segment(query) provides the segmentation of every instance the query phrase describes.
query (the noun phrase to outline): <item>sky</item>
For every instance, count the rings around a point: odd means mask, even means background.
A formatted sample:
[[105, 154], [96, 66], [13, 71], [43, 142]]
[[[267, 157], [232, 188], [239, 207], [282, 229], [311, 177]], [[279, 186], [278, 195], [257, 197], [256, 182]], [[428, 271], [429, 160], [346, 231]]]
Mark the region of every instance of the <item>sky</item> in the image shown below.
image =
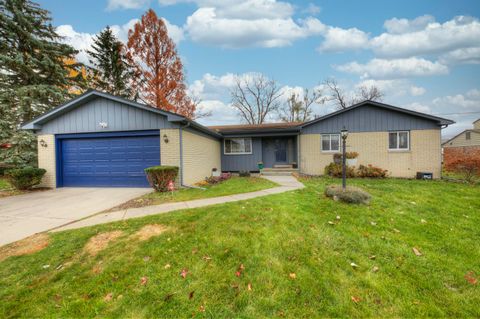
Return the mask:
[[[51, 12], [54, 26], [65, 41], [80, 51], [77, 57], [81, 62], [88, 62], [85, 50], [89, 48], [95, 35], [109, 24], [119, 39], [125, 42], [130, 29], [148, 8], [152, 8], [166, 23], [170, 36], [175, 42], [185, 68], [189, 92], [201, 100], [200, 110], [212, 112], [212, 116], [198, 120], [205, 125], [240, 123], [241, 119], [231, 106], [230, 91], [237, 77], [246, 78], [258, 72], [278, 82], [285, 99], [292, 91], [302, 95], [304, 89], [322, 89], [322, 82], [329, 78], [335, 78], [348, 95], [363, 85], [375, 85], [385, 93], [382, 102], [451, 119], [457, 123], [443, 130], [443, 137], [449, 137], [472, 126], [472, 122], [480, 116], [480, 0], [416, 0], [412, 1], [356, 0], [281, 1], [271, 0], [72, 0], [67, 1], [41, 0], [40, 5]], [[322, 115], [335, 110], [332, 102], [314, 106], [316, 115]], [[269, 121], [277, 120], [272, 116]]]

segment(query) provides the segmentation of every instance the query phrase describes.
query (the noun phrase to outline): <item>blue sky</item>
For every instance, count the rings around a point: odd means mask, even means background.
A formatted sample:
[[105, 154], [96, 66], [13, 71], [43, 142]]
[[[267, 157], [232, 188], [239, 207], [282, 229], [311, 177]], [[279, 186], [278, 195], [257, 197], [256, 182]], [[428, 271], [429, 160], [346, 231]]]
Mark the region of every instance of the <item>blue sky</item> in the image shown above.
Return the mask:
[[[202, 100], [201, 109], [213, 111], [213, 116], [200, 120], [204, 124], [227, 124], [241, 121], [230, 106], [229, 90], [236, 76], [247, 77], [249, 73], [258, 72], [276, 80], [286, 93], [293, 91], [301, 93], [303, 88], [316, 88], [326, 79], [334, 76], [348, 94], [361, 85], [376, 85], [385, 92], [384, 102], [453, 119], [458, 123], [443, 132], [447, 137], [469, 127], [475, 118], [480, 118], [480, 1], [426, 1], [341, 1], [209, 0], [119, 0], [75, 1], [41, 0], [41, 6], [51, 11], [57, 31], [78, 50], [88, 49], [93, 36], [107, 25], [112, 26], [118, 37], [125, 42], [129, 29], [148, 8], [153, 8], [159, 16], [164, 18], [184, 63], [190, 92]], [[333, 110], [332, 104], [314, 106], [316, 114], [323, 114]], [[82, 50], [77, 59], [86, 61], [85, 54]]]

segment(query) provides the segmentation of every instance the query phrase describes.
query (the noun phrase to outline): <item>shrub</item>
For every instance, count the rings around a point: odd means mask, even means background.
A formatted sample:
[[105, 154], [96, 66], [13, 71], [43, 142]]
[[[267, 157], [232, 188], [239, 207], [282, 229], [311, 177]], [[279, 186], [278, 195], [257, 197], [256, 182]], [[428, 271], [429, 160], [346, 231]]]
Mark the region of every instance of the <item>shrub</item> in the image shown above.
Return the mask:
[[388, 170], [384, 170], [378, 167], [369, 164], [368, 166], [361, 165], [358, 167], [357, 174], [358, 177], [367, 178], [365, 177], [372, 178], [384, 178], [388, 175]]
[[151, 187], [160, 192], [164, 192], [168, 191], [168, 185], [170, 181], [174, 182], [178, 174], [179, 168], [175, 166], [155, 166], [147, 168], [144, 170], [147, 176], [147, 178]]
[[338, 153], [335, 153], [333, 156], [334, 163], [339, 164], [343, 163], [342, 162], [342, 154]]
[[470, 151], [466, 150], [463, 152], [458, 152], [455, 156], [451, 158], [447, 161], [445, 161], [445, 170], [463, 175], [463, 177], [468, 183], [473, 182], [476, 176], [480, 176], [480, 152], [472, 150]]
[[13, 169], [14, 167], [14, 165], [4, 163], [0, 163], [0, 176], [6, 175], [5, 174], [5, 172], [10, 169]]
[[[334, 177], [342, 177], [342, 164], [334, 163], [330, 163], [330, 164], [326, 166], [324, 170], [325, 174]], [[346, 170], [346, 177], [350, 178], [355, 177], [355, 168], [347, 165]]]
[[5, 175], [10, 183], [18, 190], [25, 190], [30, 189], [34, 186], [39, 184], [43, 176], [47, 171], [44, 169], [31, 167], [31, 166], [15, 169], [6, 170]]
[[249, 171], [239, 171], [239, 176], [242, 177], [250, 177], [250, 175], [251, 175]]
[[221, 175], [219, 176], [214, 176], [206, 177], [205, 180], [206, 183], [211, 185], [216, 184], [229, 179], [232, 176], [231, 173], [221, 173]]
[[335, 200], [339, 200], [346, 203], [359, 204], [368, 204], [371, 199], [371, 195], [359, 188], [350, 186], [347, 186], [345, 191], [343, 191], [342, 187], [338, 185], [329, 185], [325, 190], [325, 194], [326, 196]]

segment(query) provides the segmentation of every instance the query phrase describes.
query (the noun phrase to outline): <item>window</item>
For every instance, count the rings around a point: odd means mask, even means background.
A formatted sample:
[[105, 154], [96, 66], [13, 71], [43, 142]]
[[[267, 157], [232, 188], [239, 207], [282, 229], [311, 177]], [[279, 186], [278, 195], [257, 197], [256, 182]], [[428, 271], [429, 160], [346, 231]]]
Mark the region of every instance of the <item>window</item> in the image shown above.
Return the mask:
[[251, 138], [232, 138], [230, 139], [225, 139], [224, 142], [224, 154], [229, 155], [248, 154], [252, 154], [252, 142]]
[[471, 138], [471, 132], [466, 132], [466, 140], [470, 140]]
[[409, 132], [407, 131], [399, 131], [395, 132], [389, 132], [389, 149], [392, 150], [408, 150], [409, 148]]
[[321, 147], [322, 145], [322, 151], [330, 152], [339, 151], [340, 147], [340, 135], [338, 134], [322, 134], [322, 142]]

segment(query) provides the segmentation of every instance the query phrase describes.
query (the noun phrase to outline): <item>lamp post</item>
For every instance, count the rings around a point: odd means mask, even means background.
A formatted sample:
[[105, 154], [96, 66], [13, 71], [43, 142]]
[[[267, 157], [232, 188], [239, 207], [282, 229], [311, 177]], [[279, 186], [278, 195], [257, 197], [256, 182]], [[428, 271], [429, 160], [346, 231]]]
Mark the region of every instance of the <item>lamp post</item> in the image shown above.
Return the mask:
[[344, 192], [346, 189], [346, 140], [348, 136], [348, 131], [344, 126], [342, 130], [341, 129], [342, 149], [342, 188]]

